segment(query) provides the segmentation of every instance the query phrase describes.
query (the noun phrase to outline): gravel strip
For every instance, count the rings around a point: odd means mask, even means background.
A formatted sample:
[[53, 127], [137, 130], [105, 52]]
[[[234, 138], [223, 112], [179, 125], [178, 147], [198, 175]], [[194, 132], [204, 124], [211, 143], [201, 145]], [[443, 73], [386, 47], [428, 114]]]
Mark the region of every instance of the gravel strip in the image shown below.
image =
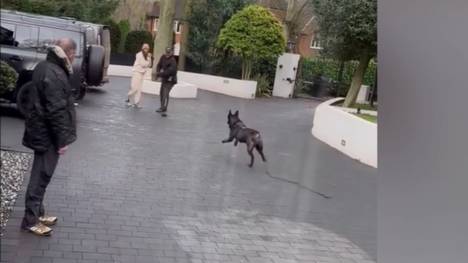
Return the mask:
[[4, 228], [8, 220], [9, 214], [13, 207], [23, 182], [24, 176], [29, 167], [32, 156], [32, 154], [1, 150], [1, 162], [0, 199], [0, 236], [3, 235]]

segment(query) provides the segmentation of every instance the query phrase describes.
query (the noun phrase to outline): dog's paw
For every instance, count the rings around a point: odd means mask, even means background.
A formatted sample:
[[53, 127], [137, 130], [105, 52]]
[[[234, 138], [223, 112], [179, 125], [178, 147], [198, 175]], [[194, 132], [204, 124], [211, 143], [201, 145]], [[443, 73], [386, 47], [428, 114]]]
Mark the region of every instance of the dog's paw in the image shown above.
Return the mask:
[[248, 167], [251, 168], [253, 167], [253, 164], [248, 164]]

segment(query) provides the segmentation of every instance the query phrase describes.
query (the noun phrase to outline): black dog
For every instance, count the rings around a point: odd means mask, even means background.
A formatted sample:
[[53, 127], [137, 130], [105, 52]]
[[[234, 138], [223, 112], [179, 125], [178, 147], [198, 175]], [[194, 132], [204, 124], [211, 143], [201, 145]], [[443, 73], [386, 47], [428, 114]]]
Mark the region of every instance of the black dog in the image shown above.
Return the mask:
[[254, 148], [258, 151], [261, 156], [263, 161], [266, 162], [266, 159], [263, 153], [263, 143], [259, 132], [253, 129], [247, 128], [245, 124], [239, 119], [239, 111], [236, 111], [233, 115], [230, 110], [229, 110], [227, 123], [229, 126], [230, 131], [229, 138], [222, 141], [222, 143], [226, 143], [234, 141], [234, 146], [237, 146], [238, 142], [245, 143], [247, 144], [247, 151], [251, 158], [250, 162], [249, 167], [253, 167], [254, 159], [253, 150]]

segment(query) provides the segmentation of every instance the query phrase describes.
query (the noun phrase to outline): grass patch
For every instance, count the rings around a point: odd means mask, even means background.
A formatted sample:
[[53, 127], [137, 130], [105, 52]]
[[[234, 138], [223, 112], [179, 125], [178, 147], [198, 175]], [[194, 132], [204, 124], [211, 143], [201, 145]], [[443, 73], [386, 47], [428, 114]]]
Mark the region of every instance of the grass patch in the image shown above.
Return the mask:
[[[350, 107], [356, 109], [361, 108], [359, 109], [364, 110], [377, 111], [378, 110], [377, 105], [374, 104], [373, 108], [371, 105], [367, 104], [359, 104], [357, 103], [353, 105]], [[332, 105], [337, 106], [343, 107], [343, 102], [339, 102], [335, 104]]]
[[353, 108], [357, 108], [355, 109], [359, 108], [363, 110], [366, 110], [377, 111], [377, 107], [375, 104], [372, 108], [372, 106], [368, 104], [355, 104], [351, 107]]
[[353, 113], [354, 115], [366, 120], [373, 123], [377, 123], [377, 116], [375, 116], [367, 114], [361, 114]]

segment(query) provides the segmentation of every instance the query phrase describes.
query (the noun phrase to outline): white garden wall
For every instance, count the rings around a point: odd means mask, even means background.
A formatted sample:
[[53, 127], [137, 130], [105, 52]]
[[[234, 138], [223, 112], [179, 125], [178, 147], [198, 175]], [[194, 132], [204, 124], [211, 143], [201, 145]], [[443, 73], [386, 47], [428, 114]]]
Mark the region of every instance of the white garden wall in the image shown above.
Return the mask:
[[132, 67], [130, 66], [126, 66], [110, 64], [108, 70], [108, 75], [111, 76], [132, 77]]
[[[170, 93], [171, 98], [197, 98], [197, 86], [183, 81], [179, 80], [177, 84], [173, 87]], [[151, 80], [151, 73], [149, 70], [145, 76], [145, 79], [143, 85], [142, 92], [148, 94], [159, 95], [160, 88], [161, 82], [156, 82]], [[131, 77], [132, 75], [132, 66], [110, 65], [108, 75], [114, 76]]]
[[185, 82], [196, 85], [200, 89], [236, 97], [248, 99], [253, 99], [255, 98], [257, 82], [255, 81], [251, 81], [228, 78], [216, 76], [179, 71], [178, 74], [178, 79]]
[[[197, 94], [196, 89], [201, 89], [230, 96], [248, 99], [255, 99], [257, 81], [252, 81], [242, 80], [202, 74], [178, 71], [178, 83], [171, 92], [170, 96], [182, 98], [194, 96]], [[110, 65], [108, 74], [112, 76], [116, 76], [131, 77], [132, 73], [132, 67], [130, 66]], [[142, 92], [159, 95], [159, 83], [150, 81], [150, 72], [147, 73]]]
[[343, 99], [339, 98], [327, 101], [319, 105], [315, 111], [313, 123], [313, 127], [311, 131], [313, 135], [330, 146], [359, 161], [366, 164], [377, 168], [377, 124], [372, 123], [336, 107], [330, 105]]

